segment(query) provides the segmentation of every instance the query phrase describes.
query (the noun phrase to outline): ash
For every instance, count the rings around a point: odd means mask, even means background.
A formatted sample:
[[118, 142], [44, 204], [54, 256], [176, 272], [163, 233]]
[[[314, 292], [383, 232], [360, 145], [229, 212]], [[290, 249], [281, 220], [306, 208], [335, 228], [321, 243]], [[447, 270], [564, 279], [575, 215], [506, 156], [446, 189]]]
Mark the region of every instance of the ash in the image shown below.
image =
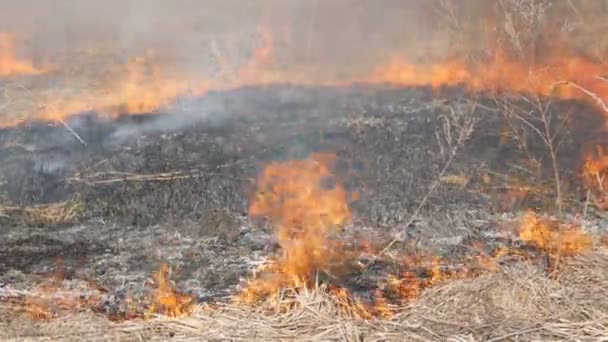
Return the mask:
[[[539, 207], [552, 196], [549, 163], [543, 143], [532, 137], [527, 150], [541, 162], [541, 173], [531, 178], [523, 168], [524, 153], [513, 143], [500, 140], [504, 122], [493, 98], [464, 96], [460, 89], [446, 89], [438, 93], [429, 89], [359, 86], [344, 88], [300, 87], [280, 85], [213, 93], [196, 100], [184, 100], [160, 113], [144, 113], [109, 121], [85, 112], [66, 123], [86, 142], [86, 146], [60, 124], [32, 123], [0, 132], [0, 198], [3, 204], [0, 217], [0, 295], [31, 289], [52, 275], [61, 259], [64, 283], [93, 283], [104, 298], [100, 311], [118, 316], [124, 311], [125, 299], [149, 296], [151, 277], [163, 262], [173, 266], [175, 287], [202, 302], [228, 301], [251, 271], [277, 250], [269, 225], [247, 217], [248, 197], [253, 193], [254, 179], [267, 162], [304, 158], [311, 152], [329, 152], [337, 154], [336, 178], [359, 197], [349, 204], [355, 215], [345, 234], [353, 244], [365, 241], [381, 247], [403, 232], [396, 248], [418, 250], [450, 256], [462, 253], [470, 241], [483, 241], [487, 247], [514, 238], [507, 223], [520, 210]], [[581, 148], [592, 138], [601, 118], [592, 107], [576, 102], [558, 102], [551, 107], [558, 113], [576, 112], [588, 118], [572, 124], [563, 144], [559, 167], [569, 186], [566, 206], [573, 216], [585, 204], [575, 181]], [[413, 221], [409, 220], [446, 163], [446, 119], [469, 108], [477, 123], [469, 139], [462, 144], [440, 183]], [[505, 199], [514, 185], [503, 175], [519, 176], [547, 191], [531, 193], [514, 201]], [[605, 214], [588, 205], [584, 229], [598, 232], [607, 226]], [[374, 269], [373, 276], [382, 274], [382, 269]]]

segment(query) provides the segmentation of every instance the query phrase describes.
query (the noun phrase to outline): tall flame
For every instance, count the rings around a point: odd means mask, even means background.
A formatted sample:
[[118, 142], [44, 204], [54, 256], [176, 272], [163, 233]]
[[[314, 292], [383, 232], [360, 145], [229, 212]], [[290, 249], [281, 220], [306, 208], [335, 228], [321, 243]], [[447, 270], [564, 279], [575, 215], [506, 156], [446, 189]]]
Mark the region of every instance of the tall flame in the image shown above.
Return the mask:
[[19, 59], [16, 54], [15, 47], [15, 41], [14, 36], [6, 32], [0, 32], [0, 77], [19, 75], [31, 75], [43, 73], [46, 70], [35, 68], [30, 61]]
[[266, 167], [259, 177], [257, 183], [257, 191], [249, 206], [249, 214], [254, 217], [259, 216], [268, 216], [273, 224], [275, 237], [281, 248], [282, 254], [271, 268], [272, 273], [269, 278], [259, 280], [249, 286], [246, 296], [263, 295], [268, 295], [281, 288], [307, 286], [314, 278], [314, 272], [318, 270], [328, 274], [335, 272], [342, 263], [344, 255], [339, 241], [331, 237], [337, 233], [341, 226], [349, 220], [351, 215], [347, 202], [347, 195], [341, 184], [330, 184], [332, 176], [330, 169], [334, 156], [329, 154], [312, 154], [308, 159], [273, 163]]
[[583, 156], [584, 161], [583, 166], [583, 180], [584, 184], [592, 196], [595, 204], [604, 209], [608, 209], [608, 154], [602, 146], [596, 146], [596, 150]]

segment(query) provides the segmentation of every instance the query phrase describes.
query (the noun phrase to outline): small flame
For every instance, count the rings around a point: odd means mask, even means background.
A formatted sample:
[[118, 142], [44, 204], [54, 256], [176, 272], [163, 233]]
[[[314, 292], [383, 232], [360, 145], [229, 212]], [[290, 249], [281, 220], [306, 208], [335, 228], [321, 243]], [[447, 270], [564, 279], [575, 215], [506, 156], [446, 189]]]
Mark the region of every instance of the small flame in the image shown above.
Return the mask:
[[578, 254], [592, 247], [592, 240], [590, 236], [576, 227], [565, 226], [560, 223], [540, 218], [536, 213], [529, 211], [522, 218], [519, 230], [519, 236], [521, 240], [549, 253], [555, 255], [569, 256]]
[[583, 171], [583, 181], [585, 186], [594, 197], [595, 204], [601, 209], [608, 210], [608, 154], [602, 146], [597, 146], [595, 151], [584, 156]]
[[155, 284], [156, 286], [154, 300], [148, 311], [148, 314], [159, 314], [171, 317], [178, 317], [192, 313], [193, 308], [192, 297], [183, 294], [179, 294], [172, 285], [170, 279], [170, 267], [166, 264], [162, 264], [160, 270], [155, 276]]
[[77, 291], [64, 291], [62, 288], [65, 271], [61, 257], [55, 260], [56, 267], [53, 275], [40, 284], [33, 288], [24, 298], [23, 307], [25, 311], [32, 320], [48, 320], [56, 317], [61, 313], [73, 313], [91, 308], [100, 301], [99, 293], [90, 289], [88, 283], [83, 292]]

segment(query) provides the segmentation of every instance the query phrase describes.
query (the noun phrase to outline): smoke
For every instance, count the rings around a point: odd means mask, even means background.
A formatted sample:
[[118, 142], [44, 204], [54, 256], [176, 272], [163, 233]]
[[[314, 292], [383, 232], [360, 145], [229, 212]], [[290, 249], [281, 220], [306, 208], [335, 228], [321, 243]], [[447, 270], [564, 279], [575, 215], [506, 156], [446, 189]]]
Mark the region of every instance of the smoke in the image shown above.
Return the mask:
[[[526, 10], [521, 4], [551, 3], [546, 11], [560, 13], [558, 27], [579, 33], [582, 26], [593, 23], [584, 13], [602, 13], [599, 2], [592, 6], [589, 2], [570, 1], [514, 0], [493, 1], [473, 0], [454, 1], [446, 0], [308, 0], [174, 0], [24, 0], [20, 1], [0, 0], [0, 31], [12, 32], [16, 38], [19, 55], [31, 59], [34, 63], [74, 69], [76, 77], [87, 74], [92, 84], [109, 76], [107, 64], [123, 64], [133, 56], [151, 55], [162, 68], [163, 76], [194, 84], [202, 79], [219, 78], [218, 55], [233, 70], [252, 58], [252, 53], [261, 43], [261, 31], [272, 32], [272, 44], [275, 67], [293, 70], [314, 80], [322, 80], [330, 72], [354, 78], [397, 55], [412, 61], [428, 62], [432, 58], [444, 58], [455, 51], [466, 56], [493, 46], [486, 41], [500, 36], [497, 32], [505, 29], [504, 22], [497, 20], [507, 12], [507, 4], [519, 11]], [[176, 129], [192, 120], [199, 120], [218, 115], [221, 111], [200, 106], [195, 114], [180, 113], [181, 120], [160, 120], [167, 128]], [[595, 50], [608, 49], [608, 44], [595, 40], [592, 45]], [[60, 72], [49, 76], [51, 81], [65, 81]], [[84, 89], [88, 82], [71, 82]]]
[[152, 0], [101, 1], [89, 0], [28, 0], [22, 1], [0, 0], [0, 30], [16, 33], [19, 38], [28, 40], [28, 52], [43, 56], [74, 53], [80, 48], [111, 47], [124, 54], [137, 54], [146, 49], [153, 49], [171, 59], [175, 59], [192, 67], [202, 67], [209, 52], [209, 43], [213, 38], [228, 48], [245, 54], [254, 40], [257, 26], [263, 25], [274, 31], [279, 55], [292, 61], [321, 61], [325, 63], [361, 63], [428, 37], [421, 35], [431, 28], [423, 13], [425, 1], [382, 0], [373, 2], [346, 0], [321, 1], [277, 0], [186, 0], [174, 1]]

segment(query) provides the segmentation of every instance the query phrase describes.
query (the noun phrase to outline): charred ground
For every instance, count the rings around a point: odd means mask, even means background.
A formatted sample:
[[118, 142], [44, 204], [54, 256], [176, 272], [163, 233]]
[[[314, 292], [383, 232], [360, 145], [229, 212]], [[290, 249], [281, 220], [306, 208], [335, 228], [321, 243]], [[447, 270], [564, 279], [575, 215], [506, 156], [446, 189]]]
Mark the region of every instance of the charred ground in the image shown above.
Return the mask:
[[[94, 113], [84, 113], [65, 122], [85, 143], [80, 142], [63, 124], [37, 122], [1, 131], [0, 190], [3, 202], [0, 283], [13, 284], [31, 281], [29, 274], [52, 272], [59, 257], [71, 278], [93, 281], [121, 296], [141, 294], [141, 284], [163, 261], [178, 266], [178, 287], [203, 299], [227, 297], [257, 261], [275, 250], [270, 231], [263, 221], [247, 219], [247, 199], [254, 193], [254, 180], [263, 166], [273, 161], [305, 158], [311, 152], [329, 152], [337, 154], [336, 179], [357, 195], [351, 204], [356, 219], [348, 233], [382, 246], [399, 231], [407, 230], [406, 247], [441, 253], [458, 253], [468, 241], [486, 240], [488, 244], [499, 243], [498, 229], [504, 215], [528, 208], [552, 210], [555, 197], [550, 159], [546, 147], [535, 134], [527, 134], [526, 152], [509, 135], [510, 129], [500, 104], [508, 104], [534, 114], [535, 102], [519, 97], [515, 98], [465, 95], [461, 89], [396, 88], [388, 86], [354, 86], [346, 88], [306, 87], [280, 85], [211, 93], [202, 98], [182, 100], [164, 112], [122, 117], [111, 121], [98, 118]], [[578, 213], [585, 199], [578, 178], [581, 151], [602, 138], [602, 117], [593, 106], [578, 102], [541, 99], [555, 115], [554, 125], [567, 127], [560, 134], [559, 166], [567, 195], [564, 200], [570, 213]], [[471, 115], [477, 122], [471, 136], [458, 150], [437, 191], [433, 193], [416, 220], [408, 227], [404, 226], [446, 163], [445, 119], [460, 113]], [[523, 186], [537, 189], [517, 197], [512, 193]], [[538, 161], [537, 173], [529, 168], [531, 158]], [[599, 228], [600, 217], [589, 228]]]

